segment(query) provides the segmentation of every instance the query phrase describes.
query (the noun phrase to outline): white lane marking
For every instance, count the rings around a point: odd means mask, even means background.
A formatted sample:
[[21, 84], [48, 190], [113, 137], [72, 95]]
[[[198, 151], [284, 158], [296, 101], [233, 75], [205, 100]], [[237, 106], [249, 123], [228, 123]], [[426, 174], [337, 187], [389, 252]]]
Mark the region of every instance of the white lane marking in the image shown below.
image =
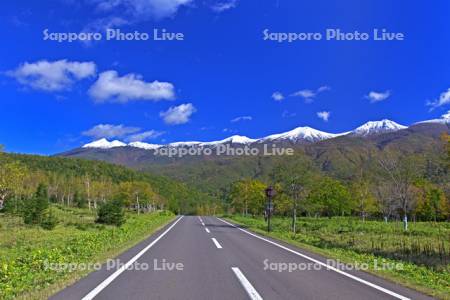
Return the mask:
[[234, 227], [247, 234], [276, 246], [299, 256], [309, 260], [315, 263], [325, 267], [330, 270], [334, 271], [338, 273], [361, 283], [371, 287], [394, 297], [400, 299], [405, 300], [409, 300], [411, 299], [404, 296], [382, 287], [355, 276], [336, 268], [322, 262], [313, 258], [279, 244], [265, 238], [261, 237], [246, 230], [238, 227], [233, 224], [219, 218], [217, 218], [221, 221], [233, 227]]
[[203, 223], [203, 221], [201, 217], [199, 216], [198, 218], [201, 223]]
[[212, 238], [212, 240], [217, 248], [220, 249], [222, 249], [222, 247], [215, 238]]
[[82, 300], [91, 300], [95, 297], [122, 273], [132, 265], [138, 259], [144, 254], [153, 246], [173, 228], [183, 217], [182, 216], [177, 220], [166, 230], [157, 238], [147, 246], [131, 259], [127, 263], [117, 270], [95, 288], [92, 291], [82, 298]]
[[251, 300], [264, 300], [252, 285], [243, 274], [240, 270], [240, 269], [236, 267], [232, 267], [232, 269], [234, 273], [240, 282], [243, 287], [246, 291]]
[[205, 223], [202, 222], [201, 224], [203, 225], [201, 226], [205, 226]]
[[205, 227], [205, 231], [208, 233], [210, 233], [210, 230], [209, 229]]

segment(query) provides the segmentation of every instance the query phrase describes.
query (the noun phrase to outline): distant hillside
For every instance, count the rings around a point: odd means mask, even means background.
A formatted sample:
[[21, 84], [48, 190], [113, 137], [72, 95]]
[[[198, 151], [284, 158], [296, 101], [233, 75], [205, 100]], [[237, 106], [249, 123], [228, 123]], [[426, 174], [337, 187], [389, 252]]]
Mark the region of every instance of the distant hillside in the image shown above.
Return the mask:
[[196, 204], [213, 200], [209, 196], [193, 187], [164, 176], [156, 175], [151, 172], [142, 173], [123, 166], [100, 161], [92, 161], [84, 159], [79, 159], [59, 157], [50, 157], [31, 155], [0, 153], [0, 165], [6, 163], [16, 161], [27, 167], [30, 171], [55, 174], [59, 177], [74, 177], [81, 178], [88, 175], [91, 181], [102, 180], [110, 180], [113, 184], [117, 184], [128, 181], [142, 181], [150, 183], [155, 192], [166, 199], [174, 211], [181, 207], [186, 211], [193, 211]]
[[[287, 162], [306, 158], [313, 162], [319, 172], [323, 172], [337, 178], [345, 180], [354, 176], [356, 169], [372, 157], [387, 151], [391, 151], [405, 155], [418, 154], [429, 157], [436, 157], [440, 153], [442, 145], [440, 138], [444, 132], [449, 132], [449, 125], [437, 123], [423, 123], [410, 126], [409, 128], [368, 135], [357, 135], [353, 134], [345, 135], [310, 143], [288, 141], [284, 140], [280, 142], [275, 141], [270, 144], [286, 147], [291, 147], [295, 149], [296, 155], [276, 157], [264, 156], [187, 156], [180, 158], [172, 158], [154, 155], [154, 150], [147, 150], [130, 146], [105, 149], [93, 148], [79, 148], [59, 155], [66, 157], [75, 157], [93, 160], [101, 160], [130, 167], [138, 170], [160, 174], [188, 183], [210, 193], [215, 193], [219, 190], [228, 186], [231, 182], [244, 177], [267, 179], [273, 166], [281, 161]], [[254, 144], [255, 147], [262, 147], [262, 144]], [[242, 147], [242, 145], [230, 145], [234, 147]]]

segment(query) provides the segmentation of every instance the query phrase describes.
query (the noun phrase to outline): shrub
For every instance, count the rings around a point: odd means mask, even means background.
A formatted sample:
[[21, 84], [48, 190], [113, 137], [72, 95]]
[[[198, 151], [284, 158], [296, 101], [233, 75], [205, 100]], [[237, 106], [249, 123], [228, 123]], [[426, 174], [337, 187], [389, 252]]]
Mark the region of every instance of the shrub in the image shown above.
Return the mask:
[[96, 221], [98, 223], [106, 224], [110, 225], [114, 225], [118, 227], [125, 223], [125, 213], [123, 208], [122, 201], [118, 200], [114, 200], [105, 203], [101, 205], [98, 211], [98, 217]]
[[40, 223], [40, 226], [44, 229], [49, 230], [53, 230], [56, 226], [58, 224], [58, 220], [56, 216], [50, 211], [52, 210], [48, 210], [44, 215]]

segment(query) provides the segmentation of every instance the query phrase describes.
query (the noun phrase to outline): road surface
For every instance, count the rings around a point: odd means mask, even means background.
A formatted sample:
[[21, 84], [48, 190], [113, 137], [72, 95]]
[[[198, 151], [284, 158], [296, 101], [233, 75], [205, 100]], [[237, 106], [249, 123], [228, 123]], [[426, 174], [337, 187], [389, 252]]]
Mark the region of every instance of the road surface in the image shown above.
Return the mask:
[[[357, 299], [432, 299], [422, 294], [360, 271], [326, 267], [326, 259], [322, 257], [274, 240], [260, 236], [215, 217], [204, 217], [187, 216], [180, 217], [150, 238], [117, 257], [124, 265], [108, 269], [106, 265], [50, 298], [54, 300], [127, 299], [225, 299]], [[290, 262], [291, 270], [283, 270]]]

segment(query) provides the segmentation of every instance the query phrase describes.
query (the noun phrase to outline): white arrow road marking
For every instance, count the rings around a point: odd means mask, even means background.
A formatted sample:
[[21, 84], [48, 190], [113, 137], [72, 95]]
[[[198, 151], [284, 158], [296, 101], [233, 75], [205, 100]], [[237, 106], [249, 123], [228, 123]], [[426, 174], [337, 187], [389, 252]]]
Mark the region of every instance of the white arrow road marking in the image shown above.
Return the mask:
[[232, 267], [232, 270], [240, 282], [243, 287], [246, 291], [251, 300], [264, 300], [252, 285], [243, 274], [240, 270], [240, 269], [236, 267]]
[[81, 299], [84, 300], [91, 300], [95, 297], [123, 272], [127, 269], [135, 262], [153, 246], [173, 228], [183, 217], [182, 216], [177, 220], [166, 230], [157, 238], [147, 246], [131, 259], [127, 263], [117, 270], [106, 279], [102, 282], [94, 289], [88, 294]]
[[329, 270], [331, 270], [366, 285], [385, 293], [399, 299], [404, 300], [409, 300], [411, 299], [372, 283], [353, 275], [331, 266], [301, 253], [279, 244], [265, 238], [259, 236], [248, 231], [238, 227], [233, 224], [219, 218], [217, 218], [221, 221], [231, 226], [236, 228], [245, 233], [249, 235], [264, 241], [285, 250], [325, 267]]
[[222, 249], [222, 247], [215, 238], [212, 238], [212, 240], [217, 248], [220, 249]]

